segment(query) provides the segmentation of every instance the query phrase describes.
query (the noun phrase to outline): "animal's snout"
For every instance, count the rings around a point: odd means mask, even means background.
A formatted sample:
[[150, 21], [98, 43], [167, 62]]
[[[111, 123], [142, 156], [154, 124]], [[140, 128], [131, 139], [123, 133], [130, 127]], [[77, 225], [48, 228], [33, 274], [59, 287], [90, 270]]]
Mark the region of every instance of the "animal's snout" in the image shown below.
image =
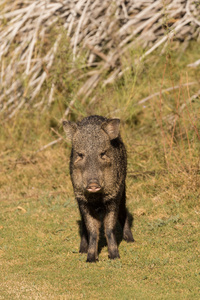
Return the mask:
[[98, 181], [99, 180], [93, 179], [89, 181], [87, 186], [86, 189], [88, 192], [95, 193], [101, 190], [101, 187]]

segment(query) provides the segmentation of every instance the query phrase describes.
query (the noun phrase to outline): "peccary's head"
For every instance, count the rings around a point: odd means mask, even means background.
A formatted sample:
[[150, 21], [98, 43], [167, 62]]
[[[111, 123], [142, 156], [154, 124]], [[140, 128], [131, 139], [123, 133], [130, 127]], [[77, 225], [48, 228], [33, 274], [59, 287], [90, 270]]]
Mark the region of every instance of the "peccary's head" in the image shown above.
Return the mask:
[[116, 179], [117, 179], [116, 168], [116, 160], [117, 142], [119, 139], [119, 129], [120, 119], [108, 119], [98, 116], [91, 116], [76, 124], [68, 121], [63, 121], [63, 126], [68, 138], [72, 141], [72, 148], [70, 166], [70, 170], [72, 181], [75, 191], [83, 193], [105, 193], [112, 189]]

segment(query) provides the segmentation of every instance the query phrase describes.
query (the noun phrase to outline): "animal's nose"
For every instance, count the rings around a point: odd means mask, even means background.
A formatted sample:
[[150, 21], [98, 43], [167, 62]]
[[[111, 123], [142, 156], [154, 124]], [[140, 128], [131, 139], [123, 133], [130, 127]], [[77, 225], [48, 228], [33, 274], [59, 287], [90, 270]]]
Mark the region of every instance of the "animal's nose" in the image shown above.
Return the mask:
[[101, 187], [97, 179], [93, 179], [89, 181], [87, 186], [86, 189], [88, 191], [92, 193], [95, 193], [101, 190]]

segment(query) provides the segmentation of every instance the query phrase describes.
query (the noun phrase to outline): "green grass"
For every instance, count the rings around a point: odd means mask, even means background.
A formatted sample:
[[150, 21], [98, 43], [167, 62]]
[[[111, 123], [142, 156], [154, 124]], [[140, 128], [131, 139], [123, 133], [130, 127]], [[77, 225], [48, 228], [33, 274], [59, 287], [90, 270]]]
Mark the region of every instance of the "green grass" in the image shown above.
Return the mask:
[[[200, 68], [188, 69], [187, 64], [199, 59], [199, 43], [193, 43], [182, 57], [173, 50], [170, 59], [157, 54], [150, 57], [141, 64], [136, 76], [130, 70], [115, 84], [103, 89], [96, 89], [96, 99], [92, 104], [82, 105], [77, 101], [72, 109], [70, 119], [79, 119], [88, 114], [97, 114], [120, 117], [122, 121], [121, 132], [128, 151], [127, 205], [134, 218], [132, 227], [135, 243], [131, 244], [122, 241], [119, 246], [121, 259], [112, 261], [108, 259], [107, 247], [102, 237], [101, 242], [103, 247], [99, 255], [99, 262], [92, 264], [86, 263], [86, 255], [79, 254], [79, 212], [74, 198], [68, 170], [70, 147], [64, 141], [36, 154], [37, 149], [57, 138], [51, 127], [64, 136], [59, 121], [65, 109], [62, 92], [56, 94], [57, 99], [50, 110], [40, 114], [31, 110], [24, 111], [8, 122], [2, 122], [0, 132], [1, 136], [0, 145], [1, 150], [0, 157], [0, 263], [1, 267], [0, 278], [0, 299], [184, 299], [199, 299], [200, 289], [200, 269], [199, 265], [200, 253], [199, 241], [200, 207], [200, 161], [199, 157], [200, 143], [198, 138], [200, 105], [198, 97], [194, 102], [189, 101], [187, 85], [174, 92], [163, 93], [163, 97], [154, 97], [143, 105], [137, 107], [136, 103], [143, 98], [160, 90], [181, 83], [199, 81]], [[191, 96], [198, 91], [198, 85], [188, 86]], [[188, 104], [179, 115], [175, 113], [184, 103]], [[167, 117], [178, 115], [175, 124]], [[69, 92], [78, 87], [74, 84]], [[59, 78], [60, 72], [54, 78]]]
[[77, 299], [81, 298], [110, 299], [162, 299], [198, 299], [200, 278], [198, 238], [199, 230], [199, 214], [193, 209], [186, 209], [181, 205], [177, 205], [175, 201], [171, 200], [172, 203], [166, 203], [159, 209], [156, 200], [151, 198], [138, 200], [130, 199], [130, 191], [128, 199], [128, 206], [130, 211], [135, 213], [135, 217], [133, 231], [136, 242], [132, 245], [122, 241], [119, 247], [121, 259], [114, 261], [108, 260], [106, 247], [103, 248], [99, 256], [99, 262], [95, 264], [89, 264], [85, 262], [87, 256], [78, 254], [79, 239], [77, 219], [79, 220], [78, 211], [71, 192], [65, 194], [61, 191], [55, 192], [48, 190], [30, 191], [30, 195], [24, 196], [16, 200], [4, 200], [1, 204], [1, 285], [1, 299], [35, 299], [39, 296], [39, 299], [59, 299], [63, 297]]

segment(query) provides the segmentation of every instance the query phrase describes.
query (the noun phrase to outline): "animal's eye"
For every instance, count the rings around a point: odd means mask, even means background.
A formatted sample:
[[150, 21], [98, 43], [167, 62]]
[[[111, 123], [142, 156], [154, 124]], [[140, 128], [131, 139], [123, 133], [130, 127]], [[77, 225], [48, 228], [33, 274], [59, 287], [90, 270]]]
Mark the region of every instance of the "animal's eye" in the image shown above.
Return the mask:
[[78, 157], [81, 159], [83, 159], [84, 155], [85, 154], [79, 153], [77, 153]]
[[106, 151], [104, 151], [100, 153], [100, 157], [103, 159], [104, 159], [106, 155]]

